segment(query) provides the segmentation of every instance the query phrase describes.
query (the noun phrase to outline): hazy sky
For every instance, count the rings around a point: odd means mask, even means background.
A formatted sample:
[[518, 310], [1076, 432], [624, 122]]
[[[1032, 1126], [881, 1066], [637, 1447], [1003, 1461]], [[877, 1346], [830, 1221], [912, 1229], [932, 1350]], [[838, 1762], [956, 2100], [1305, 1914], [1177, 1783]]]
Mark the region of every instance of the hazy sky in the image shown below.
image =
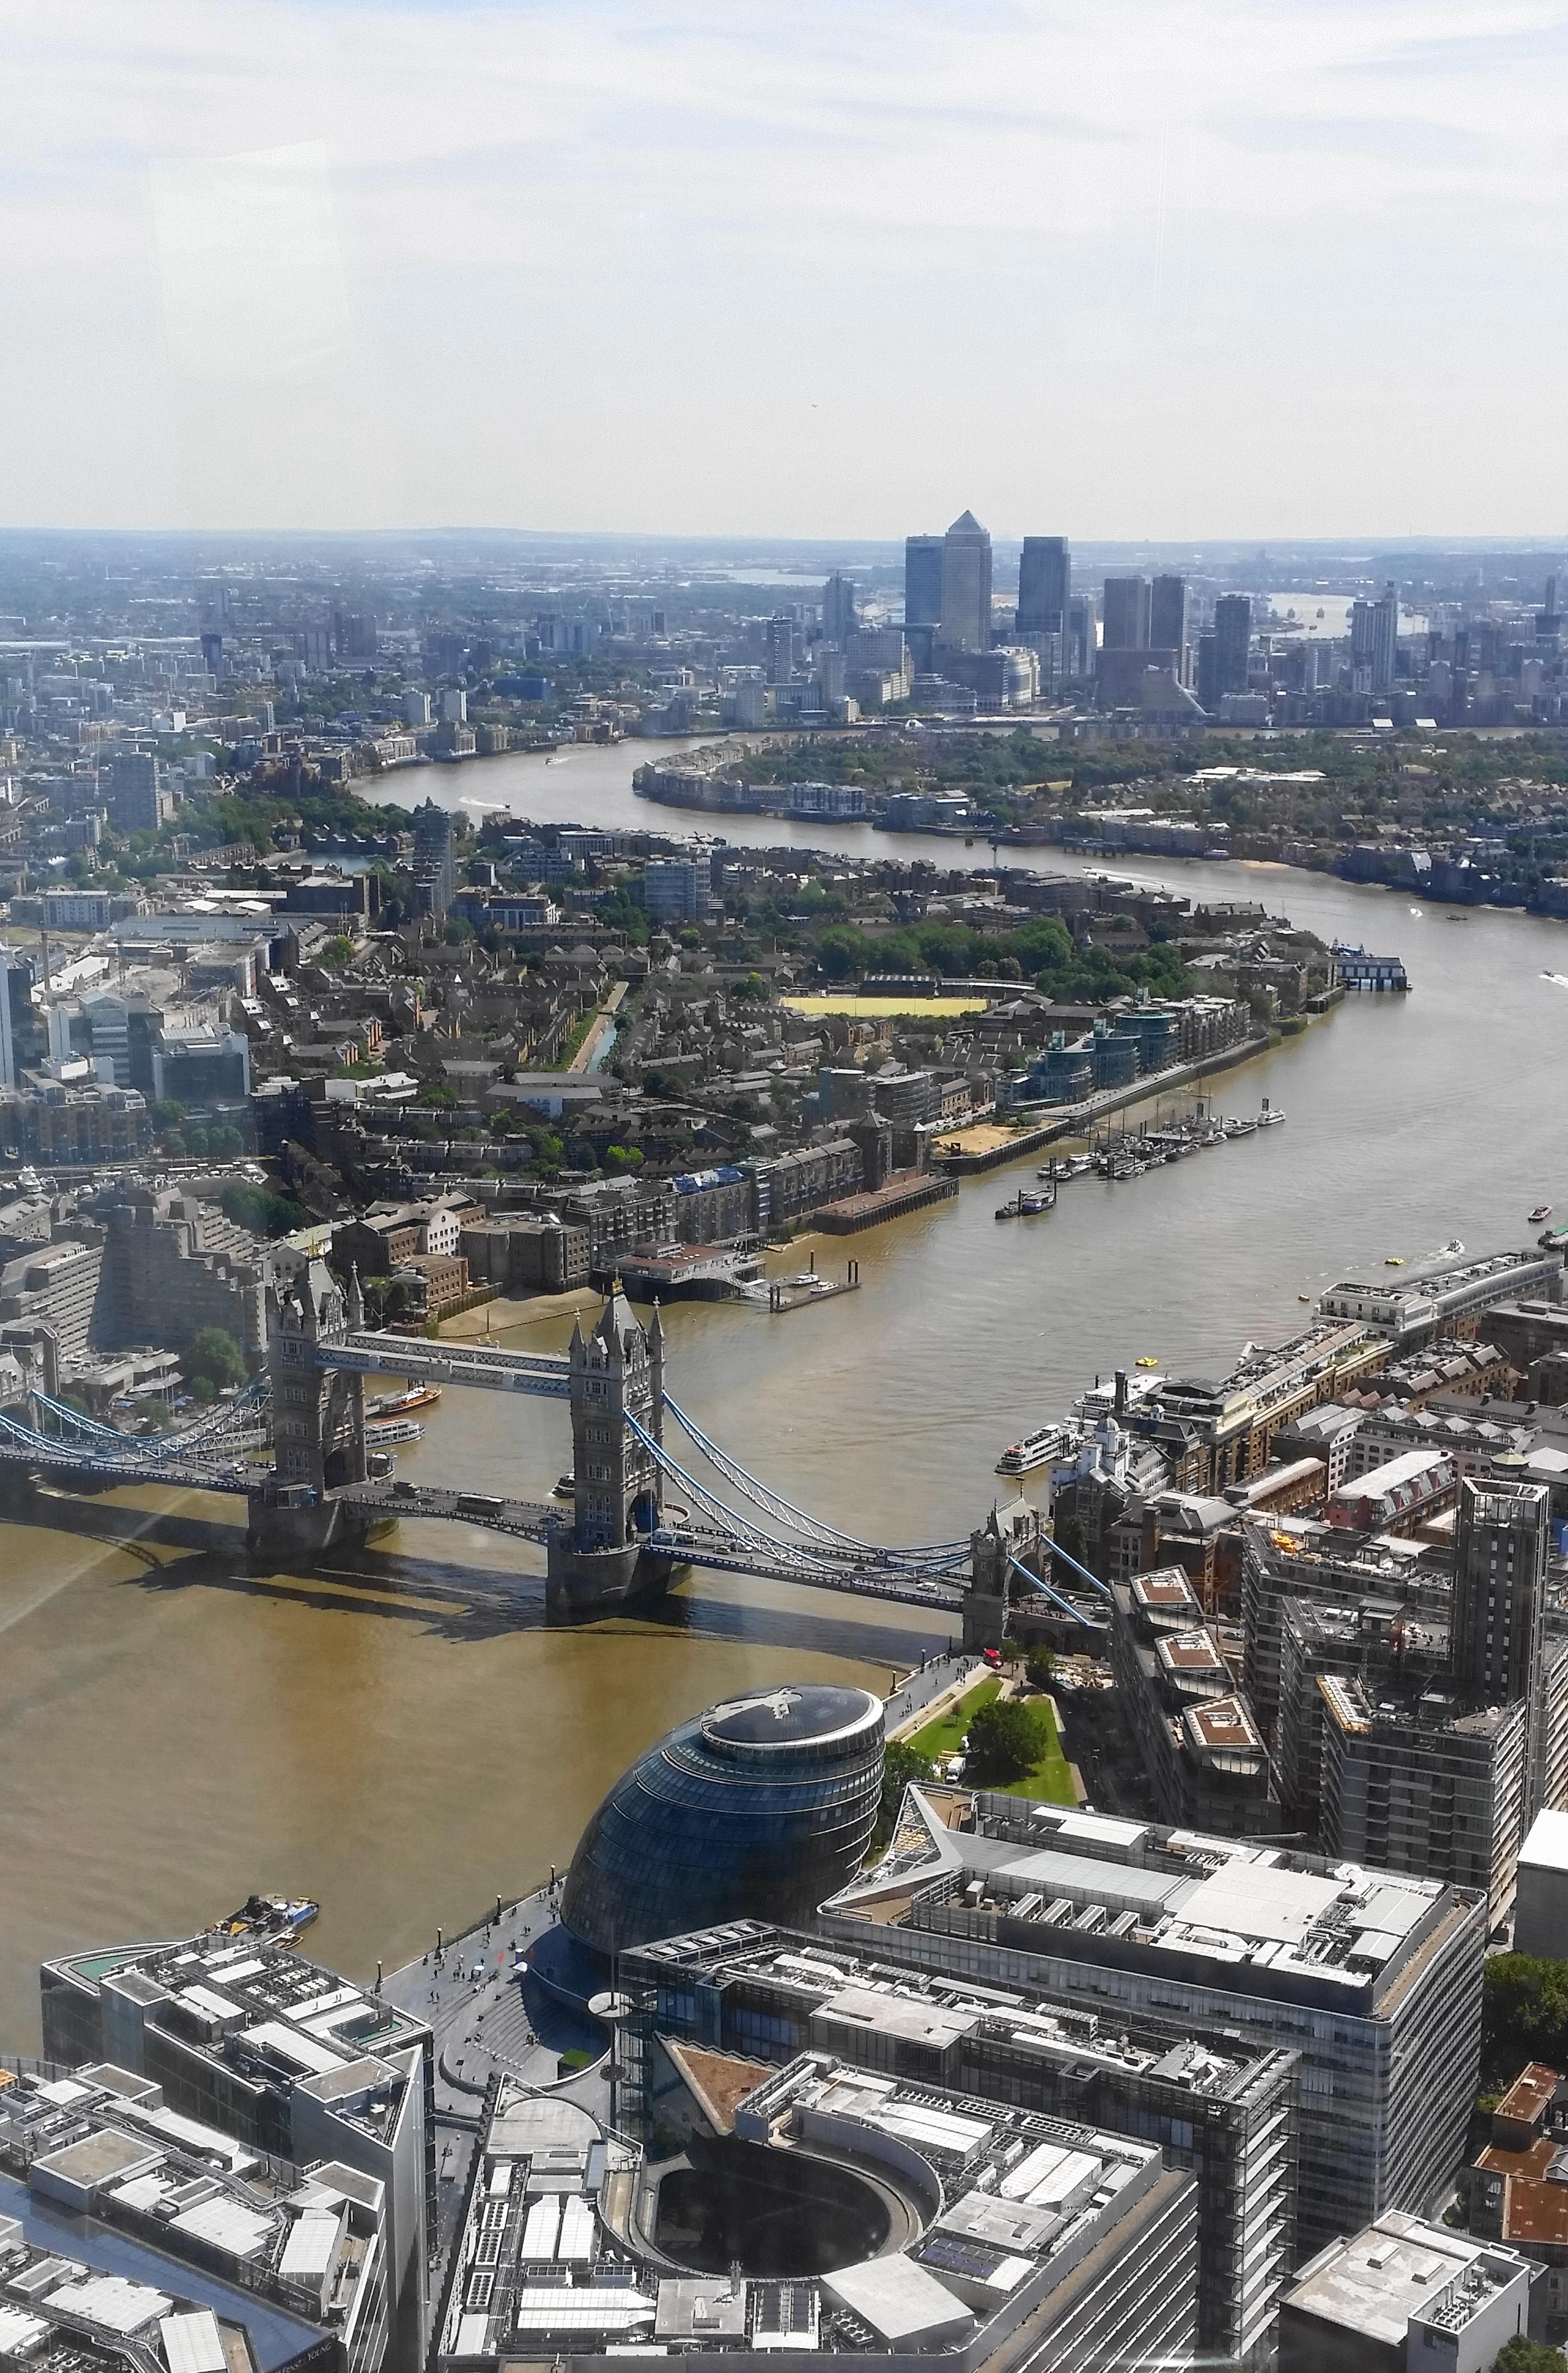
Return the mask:
[[1362, 0], [0, 0], [0, 524], [217, 526], [486, 525], [886, 536], [941, 526], [968, 504], [996, 532], [1166, 537], [1562, 532], [1568, 524], [1568, 443], [1561, 430], [1568, 110], [1566, 3]]

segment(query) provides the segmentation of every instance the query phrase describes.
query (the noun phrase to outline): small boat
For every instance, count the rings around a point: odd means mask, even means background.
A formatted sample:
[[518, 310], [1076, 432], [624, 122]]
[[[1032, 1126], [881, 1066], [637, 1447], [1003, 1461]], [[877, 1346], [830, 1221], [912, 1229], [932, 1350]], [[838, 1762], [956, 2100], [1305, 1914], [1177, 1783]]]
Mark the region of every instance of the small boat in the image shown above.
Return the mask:
[[442, 1389], [439, 1385], [426, 1384], [411, 1387], [403, 1392], [382, 1396], [367, 1403], [365, 1414], [368, 1420], [381, 1420], [401, 1417], [439, 1402]]
[[1021, 1189], [1013, 1201], [996, 1210], [995, 1218], [999, 1221], [1018, 1217], [1039, 1216], [1053, 1209], [1055, 1198], [1054, 1184], [1037, 1190]]
[[1401, 1267], [1406, 1265], [1405, 1257], [1390, 1256], [1385, 1257], [1384, 1265], [1389, 1267]]
[[1157, 1358], [1150, 1355], [1144, 1355], [1136, 1360], [1135, 1364], [1137, 1368], [1144, 1370], [1155, 1370], [1158, 1368], [1160, 1363]]
[[218, 1923], [219, 1931], [235, 1936], [252, 1935], [287, 1941], [315, 1921], [319, 1911], [319, 1902], [309, 1899], [290, 1899], [284, 1896], [255, 1893], [233, 1914]]
[[796, 1289], [811, 1290], [817, 1286], [819, 1280], [815, 1271], [808, 1271], [791, 1276], [781, 1281], [787, 1287]]
[[555, 1498], [569, 1498], [575, 1495], [575, 1479], [572, 1472], [561, 1475], [552, 1488], [552, 1496]]
[[1527, 1216], [1530, 1224], [1543, 1224], [1551, 1215], [1552, 1207], [1549, 1204], [1542, 1204], [1538, 1206]]
[[1260, 1128], [1281, 1125], [1284, 1123], [1286, 1116], [1283, 1111], [1270, 1105], [1266, 1098], [1257, 1117], [1256, 1126]]
[[1313, 1298], [1309, 1293], [1302, 1292], [1298, 1294], [1298, 1302], [1305, 1303], [1310, 1303]]

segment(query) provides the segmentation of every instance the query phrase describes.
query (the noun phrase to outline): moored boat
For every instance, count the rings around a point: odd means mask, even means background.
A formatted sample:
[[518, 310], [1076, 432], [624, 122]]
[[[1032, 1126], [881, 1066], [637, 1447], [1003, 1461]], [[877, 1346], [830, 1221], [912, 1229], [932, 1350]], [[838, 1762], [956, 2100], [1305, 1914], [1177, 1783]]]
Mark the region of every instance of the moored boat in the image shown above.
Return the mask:
[[1072, 1435], [1069, 1427], [1057, 1423], [1042, 1427], [1005, 1450], [995, 1467], [998, 1475], [1023, 1475], [1060, 1456], [1071, 1446]]

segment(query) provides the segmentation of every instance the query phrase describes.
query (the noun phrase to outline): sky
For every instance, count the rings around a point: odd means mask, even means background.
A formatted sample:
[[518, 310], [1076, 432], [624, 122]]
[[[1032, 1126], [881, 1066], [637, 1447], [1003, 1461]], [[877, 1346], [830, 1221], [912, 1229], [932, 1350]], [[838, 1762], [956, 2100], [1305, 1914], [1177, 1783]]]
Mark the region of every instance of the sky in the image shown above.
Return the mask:
[[1568, 444], [1558, 425], [1568, 290], [1568, 0], [0, 0], [0, 526], [253, 528], [470, 527], [860, 538], [938, 530], [968, 505], [995, 532], [1162, 539], [1561, 534], [1568, 528]]

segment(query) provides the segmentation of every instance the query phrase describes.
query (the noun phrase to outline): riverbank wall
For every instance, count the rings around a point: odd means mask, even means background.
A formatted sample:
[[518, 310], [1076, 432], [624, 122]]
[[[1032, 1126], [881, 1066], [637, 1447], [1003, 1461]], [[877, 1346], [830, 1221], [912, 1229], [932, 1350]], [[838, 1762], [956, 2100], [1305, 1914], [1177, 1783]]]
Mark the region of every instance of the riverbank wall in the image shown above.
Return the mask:
[[1269, 1033], [1260, 1033], [1209, 1057], [1153, 1074], [1081, 1104], [1054, 1110], [1049, 1119], [1008, 1136], [998, 1144], [932, 1156], [953, 1179], [989, 1171], [1066, 1140], [1086, 1136], [1100, 1119], [1233, 1068], [1270, 1049], [1273, 1042]]

